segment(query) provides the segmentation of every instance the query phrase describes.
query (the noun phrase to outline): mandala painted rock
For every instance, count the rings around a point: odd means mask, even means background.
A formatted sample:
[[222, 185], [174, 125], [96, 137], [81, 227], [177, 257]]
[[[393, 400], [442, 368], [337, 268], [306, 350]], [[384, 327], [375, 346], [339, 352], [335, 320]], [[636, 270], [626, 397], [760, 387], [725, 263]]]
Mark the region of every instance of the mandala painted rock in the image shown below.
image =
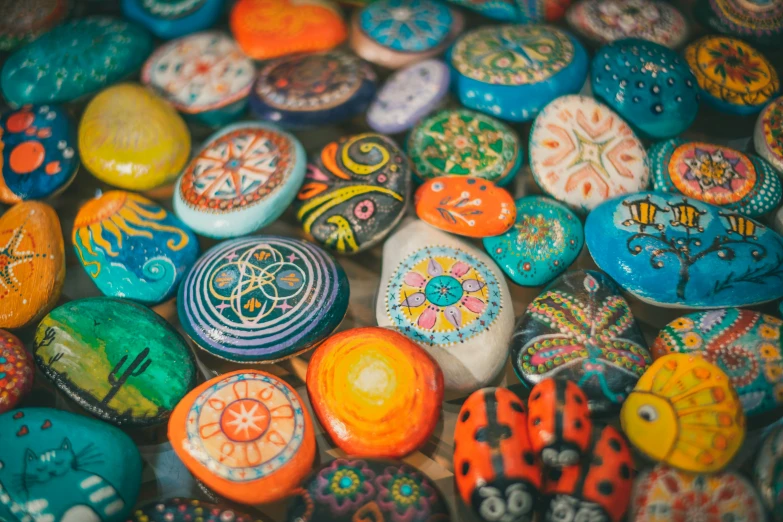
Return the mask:
[[177, 405], [169, 420], [168, 437], [173, 449], [191, 473], [207, 487], [221, 497], [244, 504], [257, 504], [277, 501], [291, 494], [312, 468], [316, 448], [313, 424], [300, 396], [289, 384], [272, 375], [257, 370], [246, 370], [223, 374], [204, 383], [193, 390]]
[[415, 174], [421, 181], [448, 175], [471, 176], [488, 180], [502, 186], [508, 184], [518, 172], [523, 160], [523, 152], [516, 134], [510, 127], [491, 117], [473, 111], [462, 109], [451, 109], [441, 111], [419, 122], [409, 136], [407, 147], [413, 166]]
[[76, 215], [72, 236], [72, 242], [79, 260], [86, 271], [104, 295], [132, 300], [149, 305], [154, 305], [173, 297], [181, 280], [197, 259], [199, 252], [198, 238], [180, 220], [152, 201], [133, 193], [121, 191], [110, 191], [86, 203]]
[[760, 114], [757, 120], [754, 133], [754, 144], [756, 152], [779, 172], [783, 173], [783, 96], [771, 102]]
[[8, 51], [37, 37], [62, 22], [68, 14], [72, 4], [72, 0], [32, 0], [21, 2], [14, 0], [1, 0], [0, 9], [4, 14], [4, 19], [0, 24], [0, 51]]
[[783, 40], [783, 3], [767, 0], [699, 0], [695, 6], [695, 15], [702, 24], [719, 32], [740, 38], [764, 46], [770, 46], [779, 45]]
[[684, 308], [717, 308], [731, 306], [747, 306], [783, 298], [783, 286], [779, 283], [783, 270], [783, 237], [752, 219], [687, 197], [643, 192], [614, 199], [599, 206], [588, 215], [585, 227], [586, 244], [596, 264], [624, 289], [643, 301], [665, 307]]
[[177, 303], [179, 318], [186, 333], [199, 347], [216, 356], [236, 362], [270, 362], [286, 358], [307, 349], [327, 336], [340, 324], [346, 312], [349, 299], [348, 280], [343, 270], [329, 254], [308, 242], [276, 236], [254, 236], [219, 243], [201, 257], [180, 286]]
[[380, 134], [367, 133], [342, 138], [325, 146], [314, 163], [309, 166], [306, 180], [297, 197], [296, 214], [305, 232], [321, 245], [342, 254], [353, 254], [367, 249], [381, 242], [402, 219], [407, 205], [411, 188], [411, 177], [408, 159], [392, 140]]
[[51, 309], [59, 298], [65, 275], [64, 243], [59, 220], [55, 211], [48, 205], [37, 202], [21, 202], [10, 208], [0, 218], [0, 328], [12, 329], [25, 327], [34, 323]]
[[269, 125], [252, 122], [243, 122], [226, 127], [209, 137], [178, 179], [174, 196], [174, 210], [180, 218], [197, 233], [214, 238], [236, 237], [254, 232], [277, 219], [294, 199], [304, 179], [306, 157], [301, 144], [294, 136]]
[[504, 367], [508, 354], [507, 346], [512, 334], [514, 321], [509, 292], [505, 280], [490, 258], [468, 244], [421, 221], [414, 221], [405, 225], [384, 243], [381, 284], [376, 305], [376, 318], [379, 325], [393, 327], [428, 351], [443, 369], [446, 390], [465, 394], [488, 385]]
[[770, 432], [763, 441], [753, 469], [753, 476], [754, 482], [763, 502], [769, 511], [776, 515], [772, 518], [772, 522], [779, 522], [780, 518], [777, 514], [783, 513], [783, 427], [778, 427]]
[[4, 413], [14, 408], [32, 389], [35, 369], [32, 358], [28, 353], [20, 339], [8, 332], [0, 329], [0, 413]]
[[565, 31], [551, 26], [531, 25], [499, 25], [479, 28], [463, 34], [449, 52], [450, 61], [455, 73], [454, 87], [461, 103], [467, 107], [515, 122], [532, 120], [544, 106], [557, 97], [578, 92], [585, 82], [588, 64], [587, 52], [574, 37]]
[[168, 39], [180, 37], [190, 33], [207, 29], [216, 22], [223, 10], [223, 0], [122, 0], [122, 7], [124, 16], [144, 26], [158, 37], [164, 39]]
[[152, 40], [148, 33], [134, 24], [112, 18], [96, 16], [69, 21], [53, 29], [34, 41], [20, 48], [6, 60], [0, 75], [0, 85], [7, 101], [15, 106], [72, 101], [101, 89], [124, 78], [138, 69], [152, 50]]
[[321, 424], [337, 446], [348, 454], [360, 457], [379, 457], [400, 458], [421, 447], [433, 433], [439, 418], [443, 394], [443, 375], [437, 363], [423, 350], [400, 333], [382, 328], [372, 327], [352, 329], [332, 336], [318, 347], [309, 362], [306, 379], [308, 393], [313, 409]]
[[131, 517], [127, 522], [190, 522], [194, 521], [205, 522], [263, 522], [264, 519], [235, 511], [232, 507], [204, 502], [196, 499], [178, 498], [170, 498], [151, 502], [133, 511]]

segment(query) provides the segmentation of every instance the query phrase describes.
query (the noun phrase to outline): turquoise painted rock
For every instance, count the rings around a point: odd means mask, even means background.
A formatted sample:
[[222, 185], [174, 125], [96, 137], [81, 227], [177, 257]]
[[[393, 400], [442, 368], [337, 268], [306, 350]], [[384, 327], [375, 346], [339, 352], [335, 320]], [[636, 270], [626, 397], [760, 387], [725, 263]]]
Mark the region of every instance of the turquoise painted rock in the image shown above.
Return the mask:
[[0, 414], [0, 520], [14, 521], [107, 522], [124, 522], [130, 513], [137, 499], [140, 490], [142, 461], [135, 444], [126, 434], [114, 427], [90, 418], [48, 408], [28, 408]]
[[783, 298], [783, 286], [779, 283], [783, 274], [783, 237], [759, 223], [743, 215], [679, 195], [641, 192], [616, 198], [601, 204], [589, 214], [585, 226], [586, 244], [598, 267], [605, 271], [625, 290], [646, 302], [660, 306], [678, 308], [713, 308], [746, 306]]
[[777, 208], [780, 203], [783, 192], [778, 174], [770, 164], [758, 156], [745, 154], [729, 147], [700, 142], [690, 142], [676, 138], [652, 146], [648, 152], [654, 188], [657, 192], [674, 192], [752, 217], [758, 217]]
[[563, 273], [577, 258], [584, 243], [584, 235], [582, 223], [573, 211], [561, 204], [548, 198], [537, 196], [529, 196], [516, 200], [516, 221], [510, 230], [499, 236], [487, 237], [483, 239], [484, 248], [512, 281], [521, 286], [539, 286], [545, 284]]
[[146, 426], [165, 422], [173, 408], [195, 384], [196, 372], [194, 360], [184, 339], [162, 318], [144, 306], [117, 299], [100, 297], [72, 301], [53, 310], [39, 324], [36, 331], [33, 352], [37, 366], [58, 389], [88, 411], [103, 420], [118, 425], [131, 427]]
[[17, 50], [7, 59], [0, 73], [0, 86], [7, 101], [16, 107], [29, 103], [36, 104], [72, 101], [97, 91], [126, 77], [139, 68], [152, 50], [153, 44], [150, 35], [143, 29], [132, 23], [110, 17], [94, 16], [64, 23]]
[[224, 0], [122, 0], [122, 8], [124, 16], [144, 26], [158, 37], [164, 39], [176, 38], [190, 33], [207, 29], [215, 23], [221, 14], [224, 6]]
[[181, 498], [170, 498], [151, 502], [133, 511], [132, 515], [128, 522], [252, 522], [263, 522], [265, 519], [235, 511], [232, 507], [226, 505], [214, 504], [195, 499]]
[[783, 519], [779, 516], [783, 511], [783, 425], [770, 432], [763, 442], [754, 466], [753, 473], [754, 482], [760, 494], [762, 501], [770, 512], [776, 515], [771, 522], [779, 522]]

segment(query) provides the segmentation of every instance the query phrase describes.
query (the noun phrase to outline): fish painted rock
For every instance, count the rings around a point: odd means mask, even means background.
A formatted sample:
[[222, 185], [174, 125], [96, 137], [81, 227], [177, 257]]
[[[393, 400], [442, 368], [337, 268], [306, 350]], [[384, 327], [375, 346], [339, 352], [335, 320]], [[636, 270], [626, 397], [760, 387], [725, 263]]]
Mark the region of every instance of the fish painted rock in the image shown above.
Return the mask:
[[122, 9], [125, 17], [136, 22], [145, 27], [159, 38], [170, 39], [206, 29], [215, 24], [223, 10], [224, 0], [122, 0]]
[[778, 283], [783, 270], [783, 238], [775, 232], [745, 216], [682, 196], [642, 192], [613, 199], [594, 209], [587, 218], [585, 229], [586, 244], [596, 264], [623, 288], [643, 301], [666, 307], [681, 308], [717, 308], [731, 306], [739, 307], [775, 300], [783, 296], [783, 286]]
[[256, 516], [238, 512], [229, 506], [204, 502], [196, 499], [178, 498], [171, 498], [149, 502], [134, 511], [127, 522], [190, 522], [194, 521], [205, 522], [262, 522], [266, 520]]
[[0, 330], [0, 414], [14, 409], [17, 405], [32, 389], [35, 369], [32, 358], [27, 351], [19, 338], [5, 330]]
[[4, 14], [4, 19], [0, 24], [0, 51], [9, 51], [37, 37], [62, 22], [69, 13], [73, 3], [71, 0], [32, 0], [24, 2], [19, 2], [15, 0], [2, 0], [0, 4], [0, 9]]
[[774, 46], [783, 43], [783, 6], [779, 2], [760, 0], [698, 0], [694, 6], [694, 16], [706, 28], [763, 46]]
[[783, 97], [779, 97], [768, 104], [764, 110], [760, 113], [756, 123], [753, 140], [756, 153], [773, 166], [779, 173], [783, 173]]
[[779, 426], [767, 434], [761, 445], [753, 470], [754, 483], [764, 504], [773, 515], [772, 522], [777, 522], [781, 520], [779, 514], [783, 513], [783, 426]]

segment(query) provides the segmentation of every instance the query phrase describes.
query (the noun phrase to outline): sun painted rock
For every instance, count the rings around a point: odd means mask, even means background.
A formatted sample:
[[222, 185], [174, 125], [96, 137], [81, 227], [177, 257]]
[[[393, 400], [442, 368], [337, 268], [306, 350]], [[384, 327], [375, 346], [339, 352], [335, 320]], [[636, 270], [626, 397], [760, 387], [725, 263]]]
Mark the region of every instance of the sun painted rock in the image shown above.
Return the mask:
[[22, 2], [15, 0], [1, 0], [0, 9], [4, 15], [4, 19], [0, 24], [0, 51], [9, 51], [24, 43], [36, 38], [41, 34], [61, 23], [69, 13], [73, 3], [71, 0], [30, 0]]
[[0, 414], [0, 483], [3, 493], [0, 503], [0, 519], [12, 521], [32, 520], [121, 522], [126, 520], [138, 497], [141, 480], [142, 460], [132, 439], [116, 428], [94, 419], [48, 408], [27, 408]]
[[783, 173], [783, 96], [771, 101], [760, 114], [756, 123], [753, 140], [756, 153], [772, 165], [778, 172]]
[[122, 0], [122, 9], [125, 17], [142, 25], [158, 37], [164, 39], [170, 39], [206, 29], [215, 24], [223, 10], [224, 0]]
[[15, 51], [4, 63], [0, 77], [0, 85], [7, 101], [13, 106], [50, 103], [69, 102], [93, 93], [128, 76], [138, 69], [152, 50], [152, 39], [144, 29], [132, 23], [110, 17], [95, 16], [68, 21]]
[[52, 308], [59, 298], [65, 275], [64, 242], [57, 213], [49, 206], [38, 202], [22, 202], [13, 206], [0, 217], [0, 328], [14, 329], [31, 325]]
[[255, 504], [273, 502], [290, 495], [312, 468], [316, 447], [313, 424], [309, 413], [298, 393], [287, 383], [272, 375], [256, 370], [241, 370], [218, 376], [193, 389], [176, 407], [169, 420], [168, 435], [172, 448], [190, 472], [209, 489], [221, 497], [244, 504]]
[[0, 414], [15, 408], [20, 401], [31, 391], [33, 385], [35, 368], [32, 359], [20, 339], [8, 332], [0, 329]]
[[588, 212], [602, 202], [618, 195], [646, 189], [649, 179], [649, 171], [645, 149], [630, 127], [611, 109], [589, 97], [572, 95], [558, 98], [544, 108], [535, 119], [530, 135], [530, 165], [535, 181], [545, 192], [574, 208]]
[[376, 305], [376, 318], [379, 325], [392, 327], [420, 345], [436, 360], [443, 370], [446, 390], [466, 394], [488, 385], [504, 367], [508, 356], [508, 343], [512, 335], [514, 318], [510, 294], [503, 275], [490, 258], [470, 245], [421, 221], [415, 221], [406, 224], [385, 241], [383, 252], [381, 282]]
[[464, 109], [447, 109], [436, 113], [420, 121], [410, 133], [407, 144], [407, 150], [410, 155], [416, 177], [422, 181], [443, 176], [471, 176], [488, 180], [500, 186], [507, 185], [514, 177], [522, 165], [524, 153], [517, 135], [509, 126], [487, 115]]
[[613, 199], [594, 209], [588, 216], [585, 227], [586, 244], [596, 264], [624, 289], [643, 301], [665, 307], [682, 308], [717, 308], [731, 306], [747, 306], [783, 298], [783, 285], [778, 284], [783, 270], [783, 238], [775, 232], [745, 216], [683, 196], [643, 192]]
[[294, 199], [304, 179], [306, 164], [305, 152], [297, 138], [270, 125], [254, 122], [242, 122], [225, 127], [209, 137], [188, 164], [176, 184], [173, 205], [177, 216], [197, 233], [214, 238], [236, 237], [252, 233], [276, 220]]
[[344, 137], [325, 146], [320, 155], [308, 168], [304, 184], [299, 192], [295, 205], [296, 215], [305, 232], [318, 243], [341, 254], [352, 254], [366, 250], [382, 241], [401, 220], [407, 207], [411, 189], [411, 178], [409, 160], [391, 139], [379, 134], [367, 133]]
[[127, 522], [191, 522], [195, 521], [202, 522], [262, 522], [266, 520], [256, 516], [235, 511], [233, 507], [205, 502], [196, 499], [182, 498], [170, 498], [150, 502], [134, 510]]
[[774, 46], [783, 43], [783, 6], [780, 2], [767, 0], [698, 0], [694, 7], [694, 15], [699, 22], [707, 28], [763, 46]]
[[574, 37], [564, 30], [552, 26], [532, 25], [496, 25], [478, 28], [463, 34], [449, 51], [449, 60], [454, 70], [453, 88], [464, 106], [507, 120], [518, 122], [532, 120], [544, 106], [559, 96], [576, 93], [582, 88], [587, 75], [588, 59], [585, 49]]
[[337, 447], [352, 456], [400, 458], [421, 447], [433, 433], [439, 419], [444, 390], [442, 373], [437, 363], [426, 352], [400, 333], [382, 328], [367, 327], [351, 329], [331, 336], [316, 349], [308, 365], [306, 382], [311, 404], [318, 419]]
[[753, 468], [753, 475], [754, 483], [764, 504], [771, 513], [776, 514], [772, 518], [772, 522], [779, 522], [783, 513], [783, 425], [767, 434], [761, 446]]

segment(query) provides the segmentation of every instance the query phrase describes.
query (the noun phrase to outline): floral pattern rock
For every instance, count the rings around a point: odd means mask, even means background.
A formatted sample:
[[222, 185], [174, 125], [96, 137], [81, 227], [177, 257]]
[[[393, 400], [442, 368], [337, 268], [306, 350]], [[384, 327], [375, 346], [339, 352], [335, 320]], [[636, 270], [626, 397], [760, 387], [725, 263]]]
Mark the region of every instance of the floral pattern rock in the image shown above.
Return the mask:
[[754, 136], [754, 145], [757, 153], [774, 167], [778, 172], [783, 173], [783, 97], [779, 97], [771, 102], [760, 114], [755, 127]]

